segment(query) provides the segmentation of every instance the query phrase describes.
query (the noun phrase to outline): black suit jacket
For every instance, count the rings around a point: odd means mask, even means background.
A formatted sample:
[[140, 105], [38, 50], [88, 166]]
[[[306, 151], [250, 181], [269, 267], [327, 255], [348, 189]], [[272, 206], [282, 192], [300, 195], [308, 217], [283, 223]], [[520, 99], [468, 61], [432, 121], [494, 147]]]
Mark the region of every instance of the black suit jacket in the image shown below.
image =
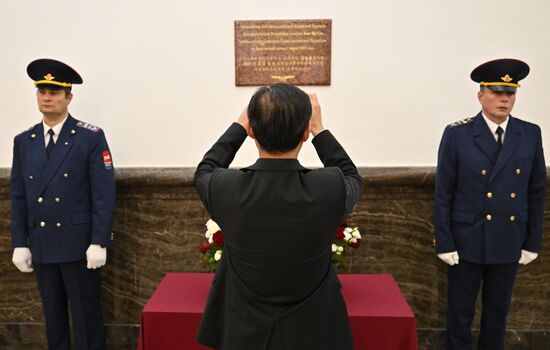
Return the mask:
[[196, 172], [194, 183], [205, 206], [224, 233], [225, 238], [222, 258], [213, 281], [207, 304], [197, 337], [201, 344], [220, 349], [252, 350], [267, 349], [313, 349], [317, 350], [354, 349], [346, 308], [340, 290], [341, 286], [331, 262], [331, 247], [337, 228], [352, 210], [362, 193], [362, 181], [352, 161], [329, 131], [323, 131], [312, 140], [325, 168], [312, 170], [302, 167], [297, 159], [274, 159], [260, 158], [254, 165], [240, 170], [227, 168], [247, 136], [244, 128], [235, 122], [205, 155]]

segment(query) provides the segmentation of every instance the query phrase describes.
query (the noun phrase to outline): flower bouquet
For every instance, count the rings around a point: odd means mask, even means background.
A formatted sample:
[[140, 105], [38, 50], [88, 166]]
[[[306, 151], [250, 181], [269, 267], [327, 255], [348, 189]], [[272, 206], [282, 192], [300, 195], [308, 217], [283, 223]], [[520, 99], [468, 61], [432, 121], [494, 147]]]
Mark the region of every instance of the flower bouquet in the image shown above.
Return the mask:
[[[350, 227], [346, 219], [336, 231], [334, 242], [332, 244], [332, 262], [337, 265], [345, 264], [348, 261], [346, 257], [350, 248], [357, 249], [361, 243], [361, 235], [358, 227]], [[202, 255], [202, 259], [209, 265], [211, 271], [215, 271], [221, 258], [223, 251], [224, 236], [220, 228], [214, 220], [210, 219], [206, 222], [207, 230], [205, 234], [206, 241], [201, 242], [199, 248]]]
[[222, 232], [220, 228], [214, 220], [210, 219], [206, 222], [207, 230], [205, 234], [206, 241], [201, 242], [199, 248], [202, 255], [203, 260], [209, 264], [211, 271], [215, 271], [220, 260], [223, 252], [223, 247], [224, 237]]
[[355, 249], [359, 248], [361, 241], [361, 235], [358, 227], [350, 227], [346, 219], [344, 221], [337, 230], [335, 239], [332, 245], [332, 262], [337, 265], [344, 265], [347, 261], [348, 247]]

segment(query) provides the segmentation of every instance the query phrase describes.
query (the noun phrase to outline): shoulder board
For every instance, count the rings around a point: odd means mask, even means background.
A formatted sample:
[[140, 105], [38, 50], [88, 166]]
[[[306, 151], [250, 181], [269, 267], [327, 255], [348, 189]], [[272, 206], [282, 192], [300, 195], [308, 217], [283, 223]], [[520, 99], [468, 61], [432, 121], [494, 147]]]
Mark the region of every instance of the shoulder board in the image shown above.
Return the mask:
[[78, 121], [76, 125], [79, 127], [80, 127], [93, 131], [93, 132], [97, 132], [101, 130], [100, 128], [94, 125], [85, 122], [79, 121]]
[[461, 125], [465, 125], [473, 122], [475, 118], [476, 117], [469, 117], [455, 122], [448, 125], [451, 128], [456, 127]]

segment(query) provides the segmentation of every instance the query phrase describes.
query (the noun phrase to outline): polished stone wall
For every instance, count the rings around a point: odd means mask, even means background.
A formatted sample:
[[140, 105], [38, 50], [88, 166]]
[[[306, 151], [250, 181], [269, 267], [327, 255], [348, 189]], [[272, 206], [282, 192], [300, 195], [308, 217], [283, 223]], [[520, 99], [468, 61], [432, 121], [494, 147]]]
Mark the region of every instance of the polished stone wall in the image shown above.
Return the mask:
[[[136, 349], [140, 311], [165, 273], [169, 271], [208, 271], [207, 266], [201, 261], [198, 246], [202, 240], [208, 216], [191, 184], [194, 169], [182, 168], [126, 168], [117, 170], [117, 202], [113, 244], [109, 251], [107, 264], [103, 269], [103, 307], [110, 349]], [[446, 267], [433, 253], [433, 198], [434, 168], [414, 168], [360, 168], [365, 184], [363, 197], [351, 217], [351, 224], [359, 226], [364, 238], [361, 248], [352, 253], [346, 266], [340, 268], [341, 273], [392, 273], [416, 316], [420, 349], [440, 349], [445, 323], [446, 285]], [[0, 169], [0, 349], [44, 349], [44, 335], [41, 305], [33, 274], [21, 274], [11, 263], [11, 249], [9, 229], [9, 169]], [[511, 349], [550, 349], [550, 266], [549, 262], [550, 242], [546, 238], [540, 259], [519, 270], [508, 323], [508, 342]], [[547, 210], [545, 217], [545, 233], [550, 230], [550, 216]], [[479, 311], [474, 327], [479, 326]]]

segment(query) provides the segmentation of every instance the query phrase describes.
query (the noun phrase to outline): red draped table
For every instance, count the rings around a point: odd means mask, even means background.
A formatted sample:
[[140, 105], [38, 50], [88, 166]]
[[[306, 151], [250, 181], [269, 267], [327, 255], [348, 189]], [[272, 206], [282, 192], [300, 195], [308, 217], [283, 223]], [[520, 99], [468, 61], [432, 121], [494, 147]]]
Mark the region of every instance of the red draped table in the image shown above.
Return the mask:
[[[343, 286], [343, 294], [347, 307], [355, 343], [355, 349], [397, 350], [418, 349], [417, 342], [415, 317], [391, 274], [344, 274], [339, 276]], [[195, 336], [205, 305], [213, 274], [203, 273], [167, 273], [142, 311], [140, 325], [139, 350], [160, 350], [183, 349], [187, 350], [210, 349], [195, 342]]]

